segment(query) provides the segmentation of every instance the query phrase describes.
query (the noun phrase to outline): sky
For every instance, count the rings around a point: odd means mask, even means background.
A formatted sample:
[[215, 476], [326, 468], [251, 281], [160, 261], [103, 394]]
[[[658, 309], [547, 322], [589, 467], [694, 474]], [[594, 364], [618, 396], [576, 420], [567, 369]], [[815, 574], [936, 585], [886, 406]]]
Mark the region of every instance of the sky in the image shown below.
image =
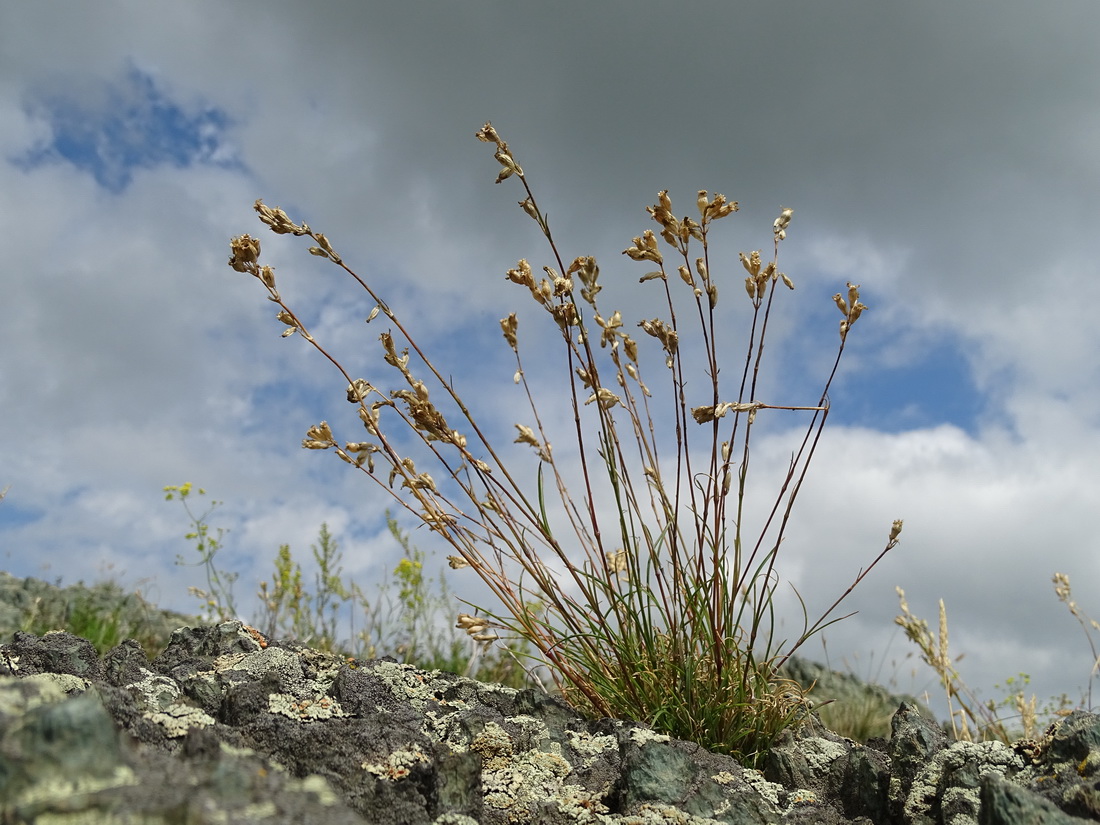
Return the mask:
[[[830, 296], [855, 282], [868, 309], [853, 328], [831, 396], [830, 418], [780, 553], [779, 572], [820, 613], [881, 550], [894, 518], [906, 520], [902, 540], [843, 603], [854, 614], [802, 649], [809, 656], [907, 691], [938, 690], [895, 623], [901, 586], [914, 614], [935, 623], [943, 599], [959, 673], [983, 698], [1000, 698], [996, 685], [1025, 672], [1041, 701], [1063, 692], [1078, 700], [1090, 682], [1090, 642], [1050, 585], [1054, 572], [1069, 574], [1080, 609], [1100, 617], [1100, 575], [1094, 526], [1100, 454], [1100, 233], [1096, 232], [1100, 186], [1100, 8], [1091, 0], [883, 3], [872, 0], [659, 3], [649, 2], [466, 3], [195, 4], [0, 2], [0, 289], [7, 353], [0, 376], [0, 552], [8, 572], [70, 583], [116, 577], [163, 606], [193, 612], [202, 569], [175, 564], [178, 554], [194, 561], [186, 514], [162, 487], [191, 481], [221, 503], [209, 523], [228, 529], [219, 561], [237, 574], [242, 613], [284, 542], [309, 569], [309, 548], [324, 521], [342, 545], [344, 571], [368, 591], [400, 556], [385, 528], [386, 494], [332, 456], [299, 448], [307, 428], [322, 419], [347, 423], [346, 381], [297, 335], [285, 340], [260, 282], [227, 266], [231, 236], [258, 236], [285, 297], [347, 363], [377, 363], [379, 320], [363, 325], [372, 303], [296, 237], [271, 235], [251, 211], [257, 197], [326, 234], [346, 261], [371, 282], [483, 414], [509, 455], [530, 459], [511, 442], [523, 408], [498, 320], [518, 308], [529, 313], [531, 377], [541, 400], [556, 399], [532, 368], [554, 365], [525, 291], [503, 280], [518, 259], [553, 263], [536, 225], [515, 206], [524, 196], [516, 178], [493, 185], [499, 166], [473, 133], [490, 119], [520, 162], [566, 257], [596, 255], [608, 299], [633, 320], [660, 314], [623, 251], [651, 222], [644, 210], [667, 188], [677, 214], [693, 214], [697, 189], [723, 193], [742, 207], [713, 231], [730, 375], [740, 370], [746, 304], [737, 253], [769, 248], [779, 209], [794, 209], [779, 264], [797, 286], [774, 317], [764, 391], [781, 404], [815, 404], [835, 352], [839, 315]], [[788, 460], [798, 431], [777, 415], [753, 448], [761, 486]], [[446, 551], [421, 529], [412, 538], [441, 558]]]

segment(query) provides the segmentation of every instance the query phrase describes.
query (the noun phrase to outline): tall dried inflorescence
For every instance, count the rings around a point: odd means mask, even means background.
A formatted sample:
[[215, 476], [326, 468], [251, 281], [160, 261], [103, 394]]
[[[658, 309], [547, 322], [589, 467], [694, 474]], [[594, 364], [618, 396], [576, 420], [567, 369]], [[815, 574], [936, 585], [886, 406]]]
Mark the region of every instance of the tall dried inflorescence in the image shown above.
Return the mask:
[[[483, 429], [455, 389], [372, 285], [349, 268], [324, 236], [257, 200], [259, 218], [277, 234], [307, 235], [317, 243], [308, 251], [331, 261], [358, 282], [374, 303], [367, 322], [383, 314], [391, 327], [380, 335], [382, 360], [392, 376], [353, 377], [309, 332], [276, 288], [273, 270], [259, 263], [259, 241], [247, 235], [233, 239], [230, 266], [263, 282], [288, 335], [298, 332], [337, 367], [365, 430], [364, 441], [339, 440], [325, 421], [309, 429], [303, 447], [331, 451], [362, 472], [453, 547], [452, 566], [472, 569], [500, 601], [501, 607], [459, 617], [459, 626], [487, 644], [505, 630], [533, 644], [568, 699], [595, 714], [644, 720], [663, 731], [755, 763], [784, 728], [804, 717], [808, 704], [798, 686], [778, 676], [779, 665], [808, 638], [827, 625], [836, 606], [897, 541], [902, 522], [895, 522], [885, 548], [824, 614], [787, 645], [774, 638], [775, 563], [792, 510], [828, 414], [827, 393], [851, 328], [865, 309], [856, 284], [834, 298], [842, 314], [837, 356], [816, 403], [805, 407], [766, 403], [756, 396], [768, 323], [779, 285], [793, 290], [793, 281], [776, 267], [779, 245], [785, 239], [793, 211], [784, 208], [774, 223], [770, 261], [757, 251], [741, 255], [748, 301], [745, 358], [732, 389], [719, 382], [719, 277], [710, 271], [710, 234], [715, 223], [737, 211], [738, 203], [700, 189], [695, 200], [698, 217], [676, 217], [666, 190], [647, 211], [658, 226], [635, 237], [623, 254], [647, 268], [638, 281], [655, 291], [660, 311], [629, 326], [621, 312], [601, 307], [600, 268], [592, 255], [564, 259], [520, 165], [495, 129], [487, 123], [476, 136], [491, 145], [500, 168], [496, 183], [517, 177], [526, 194], [518, 206], [536, 223], [549, 244], [550, 262], [537, 273], [526, 259], [507, 272], [506, 280], [523, 288], [560, 334], [561, 363], [567, 386], [562, 409], [546, 410], [524, 366], [518, 313], [509, 313], [499, 324], [515, 360], [514, 380], [526, 397], [529, 418], [515, 422], [514, 442], [531, 447], [535, 473], [508, 461], [496, 435]], [[758, 415], [776, 409], [805, 411], [810, 419], [781, 487], [765, 513], [745, 513], [751, 437]], [[555, 453], [547, 424], [565, 418], [573, 444], [564, 460]], [[400, 447], [411, 430], [422, 449], [414, 457]], [[399, 389], [381, 389], [395, 379]]]

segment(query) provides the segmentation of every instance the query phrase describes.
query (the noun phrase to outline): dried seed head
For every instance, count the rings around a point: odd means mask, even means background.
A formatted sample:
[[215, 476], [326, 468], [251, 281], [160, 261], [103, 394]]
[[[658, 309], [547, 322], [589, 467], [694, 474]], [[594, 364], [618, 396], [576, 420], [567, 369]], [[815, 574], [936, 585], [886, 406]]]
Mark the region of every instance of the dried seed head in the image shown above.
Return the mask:
[[682, 281], [689, 286], [693, 286], [693, 279], [688, 267], [684, 265], [680, 265], [677, 269]]
[[672, 209], [671, 201], [668, 195], [668, 189], [659, 191], [658, 196], [659, 208], [670, 214]]
[[518, 351], [517, 333], [518, 321], [516, 313], [512, 313], [505, 318], [501, 319], [500, 324], [505, 338], [509, 345], [514, 351]]
[[686, 244], [689, 236], [701, 242], [703, 238], [701, 225], [693, 219], [689, 217], [685, 217], [682, 223], [680, 235], [681, 240]]
[[837, 292], [833, 297], [833, 299], [841, 313], [846, 317], [847, 317], [849, 311], [847, 303], [841, 293]]
[[903, 528], [903, 520], [895, 520], [893, 523], [889, 538], [890, 543], [896, 541]]
[[499, 145], [503, 142], [490, 122], [486, 122], [482, 128], [475, 133], [475, 137], [480, 141], [485, 142], [492, 142]]
[[611, 574], [615, 575], [628, 571], [627, 562], [628, 560], [626, 550], [622, 548], [618, 548], [613, 552], [606, 553], [605, 557], [608, 569]]
[[707, 218], [707, 215], [710, 204], [707, 190], [700, 189], [697, 194], [697, 204], [700, 215], [704, 222]]
[[273, 268], [267, 265], [259, 267], [257, 276], [266, 287], [271, 291], [275, 291], [275, 280]]
[[706, 423], [724, 417], [729, 411], [750, 413], [750, 424], [756, 411], [763, 406], [761, 402], [721, 402], [712, 406], [701, 406], [692, 409], [692, 417], [700, 424]]
[[302, 444], [303, 448], [310, 449], [327, 449], [336, 445], [332, 432], [326, 421], [322, 421], [320, 424], [310, 427], [307, 431], [307, 438], [303, 440]]
[[495, 182], [498, 184], [512, 175], [515, 174], [522, 178], [524, 175], [522, 168], [516, 163], [507, 149], [505, 144], [499, 142], [498, 149], [494, 155], [495, 159], [502, 165], [501, 169]]
[[678, 347], [678, 334], [670, 327], [662, 321], [658, 319], [650, 319], [641, 321], [638, 325], [648, 334], [660, 340], [665, 350], [670, 356], [675, 353]]
[[474, 617], [465, 613], [459, 613], [457, 617], [456, 628], [469, 632], [481, 632], [489, 627], [487, 621], [483, 619]]
[[578, 322], [576, 311], [576, 306], [571, 302], [559, 304], [548, 307], [550, 312], [560, 329], [564, 331], [567, 327], [576, 325]]
[[637, 364], [638, 356], [637, 344], [635, 340], [628, 335], [623, 334], [623, 340], [624, 348], [628, 358]]
[[634, 245], [622, 252], [635, 261], [649, 261], [660, 264], [664, 261], [656, 246], [656, 239], [651, 230], [646, 230], [642, 237], [636, 237], [632, 239]]
[[793, 214], [793, 210], [789, 208], [783, 208], [779, 216], [775, 221], [773, 225], [773, 231], [777, 241], [785, 239], [786, 235], [786, 230]]
[[310, 229], [307, 224], [295, 225], [281, 208], [272, 208], [265, 205], [259, 198], [254, 204], [254, 209], [258, 214], [261, 221], [277, 234], [293, 234], [297, 236], [310, 234]]
[[780, 272], [779, 276], [787, 287], [791, 290], [794, 290], [794, 285], [791, 279], [784, 273]]
[[539, 213], [530, 197], [518, 203], [518, 205], [523, 209], [523, 211], [536, 221], [539, 221]]
[[437, 488], [433, 478], [426, 472], [422, 472], [415, 476], [407, 477], [403, 480], [401, 486], [410, 490], [428, 490], [432, 492], [437, 492]]
[[760, 271], [761, 261], [761, 254], [759, 250], [755, 250], [747, 257], [743, 252], [739, 253], [741, 262], [749, 275], [754, 277], [758, 275]]
[[397, 353], [392, 336], [389, 332], [380, 334], [380, 339], [385, 350], [384, 361], [388, 364], [397, 368], [404, 374], [408, 374], [407, 364], [409, 360], [409, 356], [407, 348], [403, 349], [400, 357]]
[[737, 201], [728, 202], [725, 196], [717, 193], [708, 210], [708, 217], [712, 220], [716, 220], [725, 217], [739, 210], [739, 205]]
[[448, 555], [447, 557], [448, 564], [451, 569], [461, 569], [470, 566], [468, 562], [460, 556]]
[[347, 400], [351, 403], [360, 403], [366, 399], [375, 389], [372, 385], [363, 379], [359, 378], [354, 380], [347, 388]]
[[615, 342], [616, 332], [622, 325], [622, 319], [620, 311], [615, 311], [610, 319], [605, 319], [597, 313], [594, 317], [595, 322], [602, 328], [601, 343], [601, 347], [606, 347], [607, 344]]
[[860, 285], [854, 285], [848, 281], [847, 285], [848, 289], [848, 300], [849, 304], [854, 306], [859, 300], [859, 293]]
[[533, 290], [535, 282], [530, 265], [526, 259], [521, 259], [518, 263], [516, 269], [508, 270], [505, 277], [513, 282], [527, 287]]
[[317, 233], [312, 236], [316, 239], [327, 257], [337, 263], [340, 263], [342, 259], [335, 252], [331, 244], [325, 235], [321, 233]]
[[518, 436], [513, 443], [525, 443], [537, 447], [541, 446], [532, 428], [518, 423], [514, 425], [520, 434]]
[[599, 271], [595, 258], [591, 256], [579, 256], [573, 262], [567, 271], [567, 275], [577, 274], [583, 285], [581, 293], [585, 301], [594, 306], [596, 295], [603, 289], [597, 282]]
[[228, 263], [235, 271], [244, 272], [251, 272], [260, 254], [260, 241], [247, 234], [231, 239], [231, 257]]
[[600, 408], [606, 410], [610, 409], [621, 402], [620, 397], [610, 390], [600, 386], [584, 403], [586, 406], [594, 401], [597, 402]]

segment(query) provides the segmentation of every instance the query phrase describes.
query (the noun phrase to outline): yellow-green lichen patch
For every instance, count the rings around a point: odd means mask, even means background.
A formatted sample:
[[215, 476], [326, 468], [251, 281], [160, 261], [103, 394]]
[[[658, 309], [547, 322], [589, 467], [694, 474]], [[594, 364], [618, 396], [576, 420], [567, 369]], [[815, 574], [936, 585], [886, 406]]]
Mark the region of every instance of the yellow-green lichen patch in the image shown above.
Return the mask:
[[641, 805], [637, 814], [625, 816], [617, 820], [622, 825], [723, 825], [723, 823], [710, 818], [696, 816], [670, 806], [646, 803]]
[[178, 684], [167, 677], [155, 674], [142, 668], [144, 678], [127, 686], [130, 692], [144, 709], [142, 716], [163, 728], [169, 738], [178, 738], [183, 736], [192, 728], [214, 725], [215, 720], [202, 710], [188, 702], [183, 696]]
[[142, 716], [162, 727], [169, 738], [176, 738], [184, 736], [190, 729], [207, 727], [214, 724], [215, 720], [199, 708], [180, 702], [176, 702], [155, 711], [146, 711]]
[[[513, 688], [484, 685], [468, 679], [457, 679], [438, 670], [425, 671], [404, 663], [379, 661], [371, 663], [371, 672], [385, 684], [399, 701], [408, 703], [418, 711], [426, 711], [429, 701], [461, 711], [469, 709], [479, 690], [491, 689], [496, 692], [517, 693]], [[451, 693], [453, 698], [445, 699], [440, 697], [446, 693]]]
[[640, 727], [635, 727], [630, 730], [630, 738], [635, 744], [642, 745], [651, 742], [670, 742], [670, 736], [663, 734], [659, 734], [648, 728]]
[[282, 693], [273, 693], [268, 696], [268, 711], [274, 714], [278, 714], [300, 721], [311, 721], [348, 716], [338, 702], [331, 697], [322, 695], [313, 697], [301, 698]]
[[239, 671], [247, 675], [247, 679], [260, 679], [269, 673], [275, 672], [287, 685], [300, 682], [304, 677], [302, 665], [298, 655], [286, 649], [270, 647], [256, 652], [227, 654], [214, 660], [214, 670], [219, 673], [225, 673], [229, 671]]
[[384, 683], [399, 700], [409, 702], [411, 706], [420, 711], [425, 710], [428, 701], [436, 698], [435, 694], [438, 688], [434, 683], [434, 677], [438, 676], [439, 671], [426, 671], [420, 670], [408, 664], [380, 661], [372, 664], [372, 673]]
[[616, 737], [612, 735], [605, 735], [597, 736], [585, 731], [565, 731], [570, 747], [582, 757], [583, 765], [587, 767], [591, 766], [600, 755], [610, 750], [615, 750], [618, 746]]
[[562, 789], [562, 779], [571, 772], [571, 766], [560, 755], [531, 750], [507, 759], [498, 757], [483, 766], [482, 780], [485, 804], [501, 810], [513, 810], [512, 821], [521, 822], [526, 821], [524, 815], [531, 804], [558, 797]]
[[378, 777], [395, 781], [406, 778], [417, 764], [427, 764], [431, 762], [431, 758], [415, 747], [392, 752], [384, 761], [376, 763], [368, 763], [364, 762], [361, 766], [364, 770]]
[[[775, 811], [781, 810], [781, 802], [786, 792], [782, 785], [768, 781], [760, 771], [752, 770], [745, 770], [741, 776], [745, 783], [749, 786], [764, 800], [769, 803]], [[733, 781], [733, 776], [726, 771], [713, 777], [723, 785]], [[730, 776], [728, 780], [717, 778], [720, 776]]]

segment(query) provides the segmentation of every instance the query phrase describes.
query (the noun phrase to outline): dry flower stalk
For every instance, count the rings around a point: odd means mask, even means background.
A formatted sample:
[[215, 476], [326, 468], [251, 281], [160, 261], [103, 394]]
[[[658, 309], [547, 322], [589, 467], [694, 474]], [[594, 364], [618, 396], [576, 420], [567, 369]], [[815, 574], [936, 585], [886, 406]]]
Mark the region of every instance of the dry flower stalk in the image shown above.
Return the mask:
[[[276, 289], [274, 271], [260, 264], [260, 241], [247, 235], [232, 239], [230, 267], [261, 280], [287, 334], [297, 332], [336, 367], [368, 437], [342, 443], [325, 421], [309, 429], [303, 447], [335, 452], [451, 545], [450, 566], [474, 570], [504, 608], [459, 616], [458, 627], [487, 644], [503, 629], [529, 641], [539, 652], [569, 699], [596, 714], [658, 720], [662, 729], [737, 754], [752, 765], [784, 727], [805, 717], [806, 699], [776, 672], [804, 641], [830, 623], [831, 612], [897, 542], [902, 523], [896, 521], [885, 548], [838, 599], [791, 644], [776, 650], [769, 609], [778, 578], [774, 562], [828, 412], [827, 395], [850, 329], [863, 310], [857, 286], [848, 285], [839, 350], [816, 405], [770, 405], [755, 396], [765, 333], [778, 282], [793, 290], [791, 278], [777, 270], [778, 245], [785, 239], [794, 212], [784, 207], [773, 225], [773, 255], [741, 254], [748, 297], [748, 343], [738, 385], [727, 397], [718, 379], [721, 330], [729, 319], [718, 315], [721, 277], [711, 270], [710, 233], [715, 223], [738, 211], [738, 202], [698, 189], [695, 199], [697, 217], [676, 215], [667, 189], [646, 210], [658, 229], [644, 229], [622, 253], [649, 269], [638, 280], [658, 296], [658, 315], [629, 323], [618, 309], [601, 309], [601, 270], [593, 256], [563, 257], [515, 153], [488, 122], [475, 135], [493, 147], [498, 183], [514, 177], [525, 190], [519, 207], [548, 240], [551, 259], [538, 276], [525, 258], [505, 274], [558, 329], [578, 475], [555, 457], [545, 418], [524, 367], [517, 312], [499, 321], [504, 340], [516, 360], [512, 378], [528, 399], [528, 421], [515, 423], [514, 442], [534, 449], [536, 490], [527, 472], [519, 476], [457, 392], [374, 288], [347, 266], [324, 235], [257, 200], [259, 219], [277, 234], [305, 235], [315, 241], [308, 251], [342, 269], [364, 289], [373, 305], [368, 322], [383, 314], [392, 326], [379, 334], [381, 363], [402, 386], [386, 390], [383, 377], [355, 378], [312, 336]], [[749, 535], [744, 507], [750, 440], [757, 415], [769, 410], [799, 410], [811, 414], [805, 435], [770, 511], [759, 514], [760, 533]], [[642, 377], [655, 356], [659, 383], [669, 389], [660, 419], [649, 406], [653, 394]], [[686, 300], [698, 329], [682, 323], [676, 309]], [[412, 432], [417, 438], [415, 458], [398, 449]], [[599, 498], [615, 502], [608, 512], [596, 505]], [[631, 335], [635, 323], [645, 334], [640, 342]]]

